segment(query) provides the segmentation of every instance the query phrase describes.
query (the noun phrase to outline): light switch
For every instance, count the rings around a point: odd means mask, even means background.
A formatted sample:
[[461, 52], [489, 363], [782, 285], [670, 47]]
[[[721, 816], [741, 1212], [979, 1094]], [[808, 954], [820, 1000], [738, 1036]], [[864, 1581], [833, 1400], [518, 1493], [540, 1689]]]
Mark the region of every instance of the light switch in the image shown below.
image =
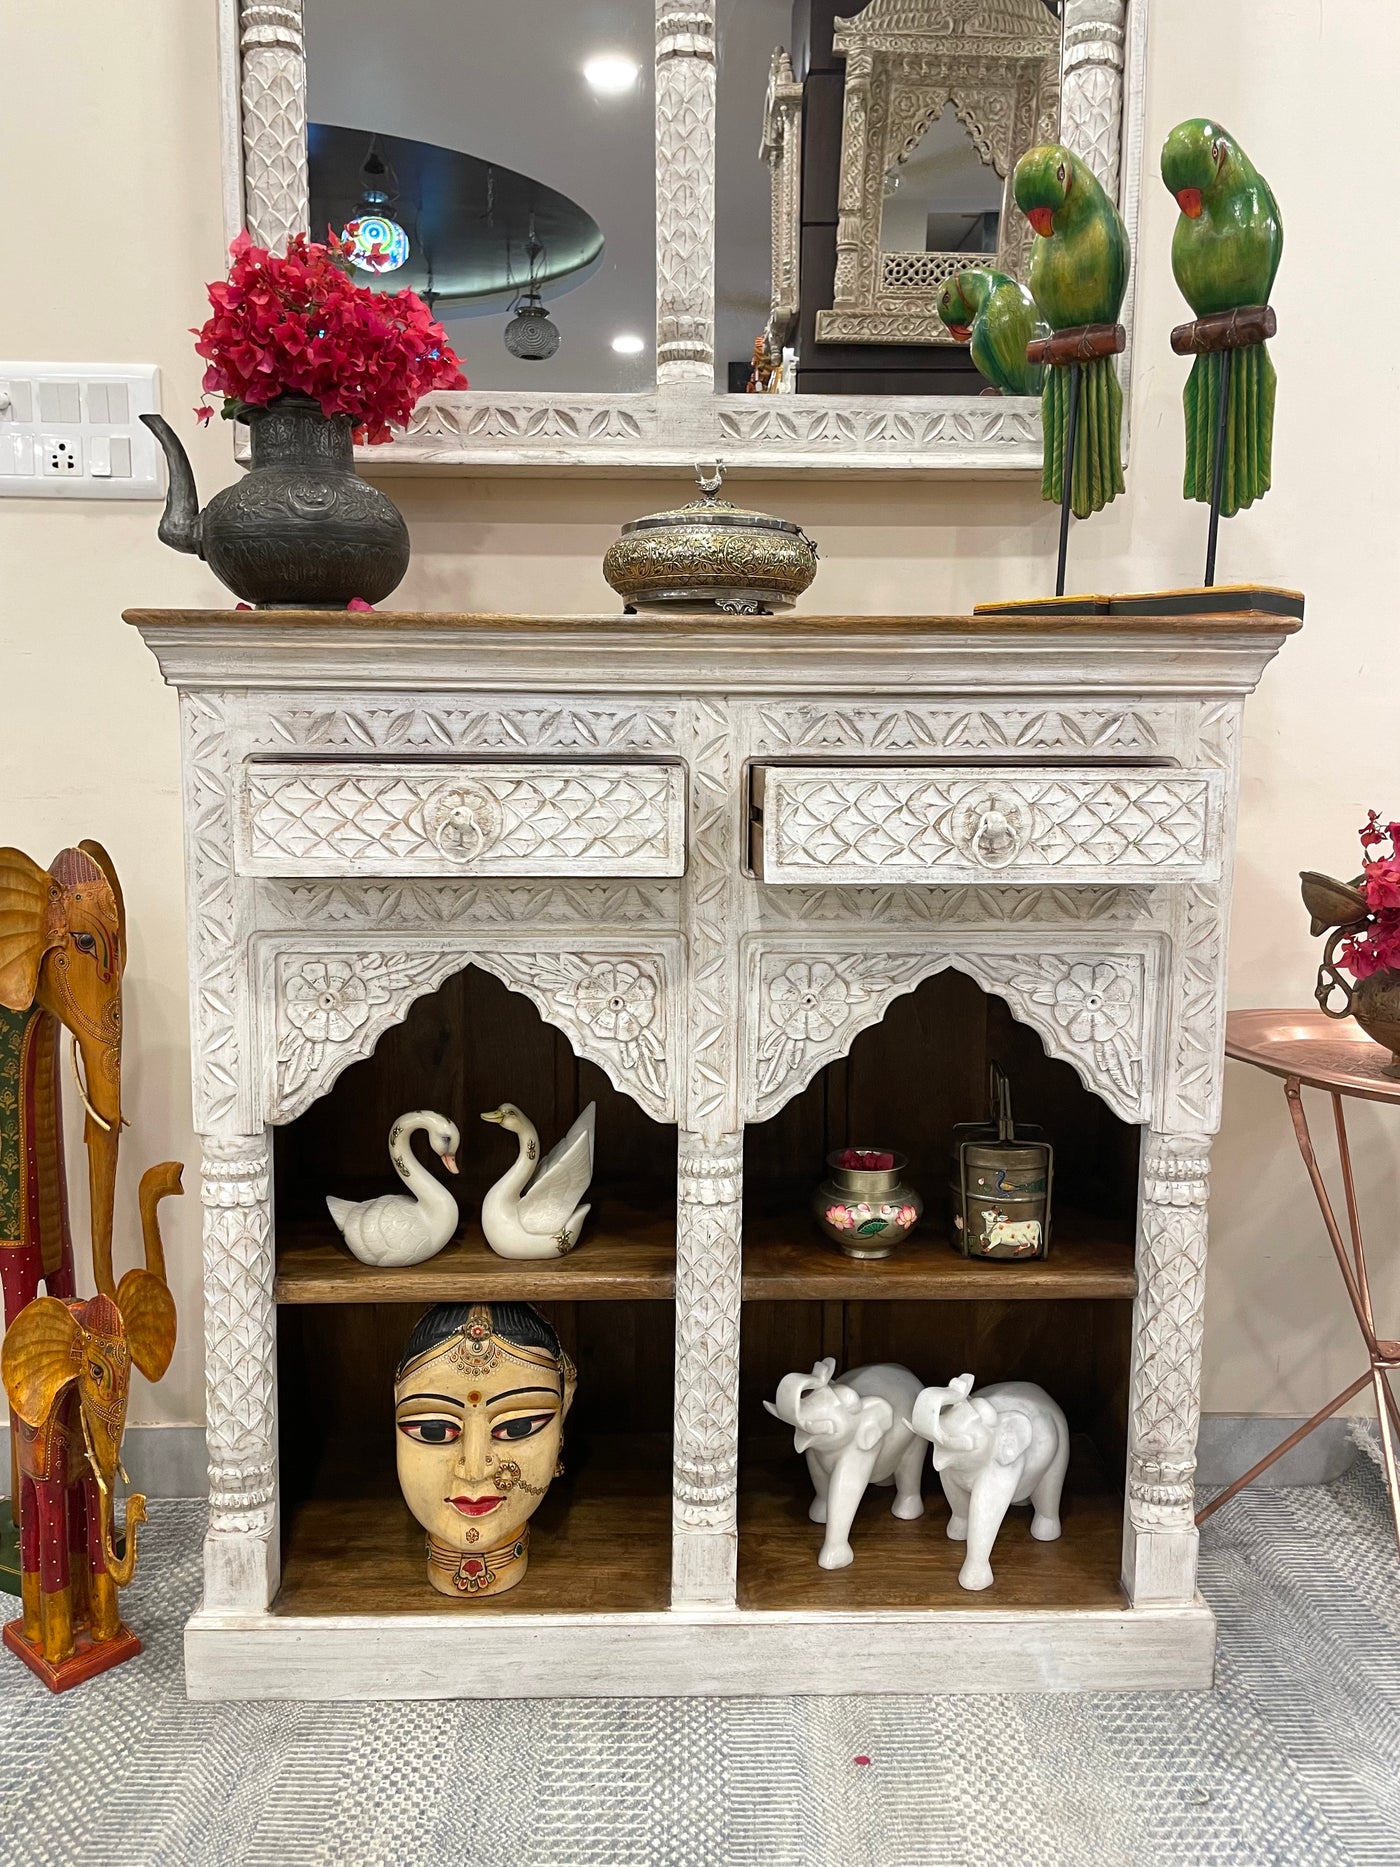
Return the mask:
[[33, 418], [33, 399], [31, 385], [27, 381], [21, 379], [0, 383], [9, 404], [0, 415], [0, 420], [8, 420], [20, 423], [29, 423]]
[[57, 380], [41, 380], [39, 384], [39, 418], [43, 423], [74, 424], [81, 422], [81, 408], [78, 382]]
[[0, 358], [0, 497], [159, 500], [165, 492], [165, 468], [153, 435], [140, 422], [143, 415], [160, 413], [159, 374], [155, 366], [107, 361], [63, 362], [18, 362]]

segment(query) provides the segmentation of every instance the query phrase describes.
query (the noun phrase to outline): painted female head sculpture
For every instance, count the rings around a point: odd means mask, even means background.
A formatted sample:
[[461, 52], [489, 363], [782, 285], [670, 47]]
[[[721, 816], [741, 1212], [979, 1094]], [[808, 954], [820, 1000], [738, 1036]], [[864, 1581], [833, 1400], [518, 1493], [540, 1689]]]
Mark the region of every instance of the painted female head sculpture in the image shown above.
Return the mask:
[[395, 1376], [397, 1471], [404, 1499], [427, 1534], [428, 1580], [436, 1590], [458, 1599], [489, 1599], [516, 1585], [527, 1571], [529, 1520], [560, 1469], [563, 1420], [575, 1393], [576, 1371], [547, 1320], [527, 1303], [437, 1305], [423, 1316], [407, 1342]]

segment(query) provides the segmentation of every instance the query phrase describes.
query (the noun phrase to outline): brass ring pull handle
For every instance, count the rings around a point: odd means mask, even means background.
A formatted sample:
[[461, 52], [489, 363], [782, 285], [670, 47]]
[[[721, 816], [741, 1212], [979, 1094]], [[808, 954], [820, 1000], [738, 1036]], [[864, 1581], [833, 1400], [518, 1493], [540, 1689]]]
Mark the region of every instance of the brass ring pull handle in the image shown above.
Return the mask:
[[471, 863], [477, 860], [502, 833], [501, 807], [489, 792], [479, 787], [454, 787], [440, 793], [430, 801], [425, 814], [435, 847], [444, 858], [455, 863]]
[[[1355, 988], [1352, 982], [1341, 976], [1333, 960], [1338, 943], [1353, 932], [1355, 928], [1339, 927], [1334, 930], [1327, 941], [1318, 970], [1314, 996], [1323, 1014], [1332, 1019], [1342, 1019], [1352, 1014]], [[1344, 1002], [1341, 1009], [1332, 1009], [1332, 994], [1339, 989], [1343, 995]]]

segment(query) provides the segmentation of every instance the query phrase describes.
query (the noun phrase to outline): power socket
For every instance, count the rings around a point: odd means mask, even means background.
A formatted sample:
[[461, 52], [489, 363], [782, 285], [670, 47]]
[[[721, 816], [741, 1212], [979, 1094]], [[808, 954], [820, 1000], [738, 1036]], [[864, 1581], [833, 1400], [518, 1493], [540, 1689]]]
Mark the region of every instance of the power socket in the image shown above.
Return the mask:
[[43, 437], [40, 442], [41, 471], [44, 476], [64, 478], [81, 474], [82, 468], [81, 441], [76, 434], [71, 437]]

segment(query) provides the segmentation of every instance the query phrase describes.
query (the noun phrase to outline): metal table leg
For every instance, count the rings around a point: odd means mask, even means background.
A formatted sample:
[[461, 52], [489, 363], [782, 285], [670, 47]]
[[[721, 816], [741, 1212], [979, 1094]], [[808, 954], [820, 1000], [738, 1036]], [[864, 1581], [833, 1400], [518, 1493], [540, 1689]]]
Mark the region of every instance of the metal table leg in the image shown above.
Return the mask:
[[1321, 1215], [1366, 1346], [1369, 1365], [1366, 1372], [1241, 1477], [1226, 1488], [1196, 1515], [1198, 1526], [1370, 1383], [1375, 1396], [1385, 1476], [1398, 1548], [1400, 1552], [1400, 1472], [1397, 1468], [1397, 1442], [1400, 1438], [1400, 1409], [1388, 1378], [1400, 1365], [1400, 1343], [1376, 1336], [1342, 1097], [1331, 1092], [1351, 1244], [1349, 1253], [1316, 1159], [1297, 1076], [1285, 1079], [1285, 1092], [1299, 1148], [1317, 1199]]

